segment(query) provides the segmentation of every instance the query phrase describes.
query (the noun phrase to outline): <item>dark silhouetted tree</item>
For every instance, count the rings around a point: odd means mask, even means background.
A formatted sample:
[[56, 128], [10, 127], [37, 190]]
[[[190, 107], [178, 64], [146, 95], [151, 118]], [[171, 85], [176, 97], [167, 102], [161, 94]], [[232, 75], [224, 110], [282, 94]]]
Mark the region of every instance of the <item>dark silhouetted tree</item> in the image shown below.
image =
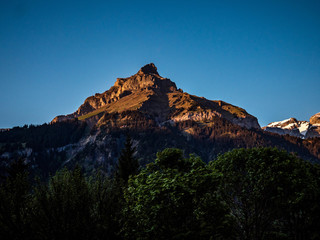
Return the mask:
[[126, 184], [131, 175], [135, 175], [138, 173], [139, 169], [139, 163], [137, 159], [134, 156], [136, 149], [137, 148], [133, 147], [133, 143], [131, 137], [127, 134], [125, 145], [118, 160], [117, 170], [116, 172], [116, 176], [118, 179], [122, 179]]
[[7, 170], [7, 174], [5, 179], [0, 185], [0, 239], [29, 239], [30, 233], [29, 228], [30, 220], [29, 216], [30, 204], [30, 199], [31, 195], [30, 192], [31, 188], [30, 183], [28, 178], [29, 176], [28, 167], [25, 163], [23, 158], [19, 158], [10, 165]]
[[37, 187], [34, 194], [34, 214], [33, 227], [35, 234], [35, 239], [92, 239], [95, 232], [94, 220], [92, 217], [92, 195], [90, 192], [88, 181], [84, 177], [80, 167], [77, 167], [72, 171], [64, 169], [56, 173], [50, 180], [48, 184], [46, 183]]
[[241, 239], [318, 239], [319, 235], [319, 205], [319, 173], [315, 167], [311, 164], [283, 151], [273, 148], [254, 148], [252, 149], [236, 149], [219, 156], [215, 161], [210, 164], [215, 170], [223, 174], [220, 181], [221, 194], [226, 203], [237, 220], [237, 228]]

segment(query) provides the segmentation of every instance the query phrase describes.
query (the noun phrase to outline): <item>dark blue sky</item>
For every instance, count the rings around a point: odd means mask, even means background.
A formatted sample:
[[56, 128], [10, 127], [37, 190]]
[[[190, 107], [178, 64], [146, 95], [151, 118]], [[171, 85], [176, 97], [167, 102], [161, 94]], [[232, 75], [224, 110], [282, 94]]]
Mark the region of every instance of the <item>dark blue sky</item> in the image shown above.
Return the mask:
[[270, 122], [295, 117], [300, 120], [308, 120], [310, 116], [320, 111], [319, 101], [320, 83], [320, 1], [293, 0], [261, 1], [180, 1], [176, 0], [166, 1], [66, 1], [0, 0], [0, 79], [1, 83], [0, 128], [19, 126], [26, 124], [40, 124], [51, 121], [56, 115], [72, 113], [82, 104], [85, 98], [98, 92], [103, 92], [112, 86], [118, 77], [127, 77], [136, 73], [142, 65], [152, 62], [156, 63], [160, 75], [171, 79], [186, 92], [214, 100], [222, 100], [246, 109], [249, 113], [257, 117], [262, 126]]

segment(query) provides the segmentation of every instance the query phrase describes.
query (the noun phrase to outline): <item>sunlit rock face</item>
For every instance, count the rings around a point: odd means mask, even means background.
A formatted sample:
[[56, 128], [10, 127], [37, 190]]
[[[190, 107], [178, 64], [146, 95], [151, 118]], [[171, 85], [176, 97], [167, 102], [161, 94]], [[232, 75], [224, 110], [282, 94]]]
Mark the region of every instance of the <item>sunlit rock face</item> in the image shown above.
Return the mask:
[[74, 117], [67, 115], [68, 116], [62, 115], [58, 115], [60, 116], [56, 116], [51, 122], [51, 124], [53, 124], [59, 122], [75, 121], [76, 119]]
[[316, 125], [316, 124], [320, 125], [320, 112], [316, 114], [311, 117], [309, 121], [311, 123], [309, 124]]
[[[200, 97], [194, 96], [184, 92], [180, 89], [177, 89], [176, 84], [169, 79], [163, 77], [159, 74], [156, 66], [152, 62], [142, 67], [137, 73], [130, 77], [126, 78], [118, 78], [115, 83], [110, 89], [103, 93], [88, 97], [75, 113], [65, 116], [56, 117], [53, 121], [64, 121], [74, 117], [80, 120], [91, 121], [93, 116], [99, 126], [108, 124], [106, 120], [110, 114], [119, 113], [124, 116], [123, 112], [133, 111], [137, 111], [160, 125], [167, 121], [179, 122], [189, 120], [208, 124], [216, 117], [224, 118], [234, 124], [247, 128], [260, 128], [257, 119], [253, 116], [249, 114], [243, 109], [222, 101], [213, 101]], [[123, 117], [128, 121], [129, 117]], [[119, 121], [124, 121], [124, 119], [119, 119]]]
[[309, 138], [316, 137], [320, 137], [320, 113], [316, 113], [318, 114], [313, 115], [310, 119], [309, 121], [311, 125], [309, 130], [307, 134], [308, 139]]
[[85, 101], [74, 114], [75, 117], [81, 116], [103, 107], [118, 101], [123, 98], [131, 95], [133, 101], [137, 99], [137, 95], [152, 95], [154, 92], [158, 94], [163, 93], [171, 92], [177, 90], [175, 83], [169, 79], [161, 77], [158, 73], [156, 67], [153, 63], [149, 63], [151, 64], [146, 65], [139, 70], [137, 74], [127, 78], [118, 78], [115, 83], [113, 87], [101, 94], [96, 94], [86, 99]]

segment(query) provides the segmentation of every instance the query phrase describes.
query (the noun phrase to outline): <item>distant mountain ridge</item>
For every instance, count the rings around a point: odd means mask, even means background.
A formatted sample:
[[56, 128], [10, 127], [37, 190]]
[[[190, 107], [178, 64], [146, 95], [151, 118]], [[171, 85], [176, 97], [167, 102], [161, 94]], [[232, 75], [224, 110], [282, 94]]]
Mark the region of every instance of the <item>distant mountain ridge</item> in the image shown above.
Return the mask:
[[298, 121], [297, 119], [293, 118], [287, 119], [282, 121], [274, 122], [271, 123], [264, 127], [263, 126], [263, 130], [283, 135], [287, 134], [291, 136], [303, 138], [307, 138], [320, 137], [320, 113], [317, 113], [310, 118], [309, 122], [307, 121]]

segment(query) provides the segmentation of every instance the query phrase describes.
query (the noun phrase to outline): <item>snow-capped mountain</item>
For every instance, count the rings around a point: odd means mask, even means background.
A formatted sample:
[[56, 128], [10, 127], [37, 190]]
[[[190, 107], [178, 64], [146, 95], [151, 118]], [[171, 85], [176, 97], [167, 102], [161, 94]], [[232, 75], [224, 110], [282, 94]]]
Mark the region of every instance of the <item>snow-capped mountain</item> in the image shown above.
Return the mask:
[[287, 134], [293, 136], [303, 138], [320, 137], [320, 113], [317, 113], [310, 118], [310, 122], [306, 121], [300, 121], [294, 118], [290, 118], [282, 121], [274, 122], [271, 123], [264, 127], [262, 128], [266, 131], [273, 132], [278, 134], [283, 135]]

